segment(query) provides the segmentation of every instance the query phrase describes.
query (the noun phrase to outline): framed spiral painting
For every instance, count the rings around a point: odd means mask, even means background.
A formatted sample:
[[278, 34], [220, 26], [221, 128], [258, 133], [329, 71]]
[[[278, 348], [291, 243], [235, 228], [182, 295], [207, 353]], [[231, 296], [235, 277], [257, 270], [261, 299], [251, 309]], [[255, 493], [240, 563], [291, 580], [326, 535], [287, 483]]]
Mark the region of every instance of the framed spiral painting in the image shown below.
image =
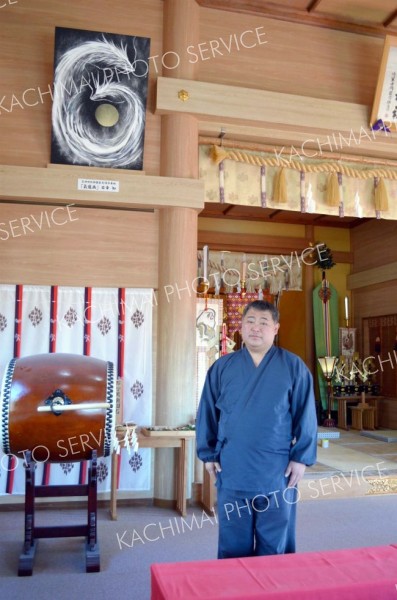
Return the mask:
[[149, 64], [150, 38], [57, 27], [55, 31], [54, 86], [52, 117], [51, 163], [140, 170], [143, 166], [143, 155]]

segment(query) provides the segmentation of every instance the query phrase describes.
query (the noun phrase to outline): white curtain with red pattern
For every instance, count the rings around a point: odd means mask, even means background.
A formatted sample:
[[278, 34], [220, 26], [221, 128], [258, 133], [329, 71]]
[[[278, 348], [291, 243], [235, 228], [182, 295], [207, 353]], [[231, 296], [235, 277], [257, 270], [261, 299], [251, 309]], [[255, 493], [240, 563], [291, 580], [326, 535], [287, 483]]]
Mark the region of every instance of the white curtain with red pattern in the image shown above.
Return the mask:
[[[152, 417], [152, 325], [153, 289], [99, 288], [85, 288], [60, 286], [0, 285], [0, 382], [7, 364], [12, 358], [52, 352], [59, 352], [86, 355], [112, 362], [118, 375], [123, 380], [123, 421], [131, 421], [139, 425], [150, 425]], [[138, 448], [138, 452], [123, 448], [118, 473], [118, 488], [122, 490], [149, 490], [151, 481], [151, 450]], [[69, 463], [42, 463], [37, 465], [36, 482], [45, 485], [86, 483], [87, 467], [85, 462]], [[21, 459], [3, 453], [0, 449], [0, 494], [24, 494], [24, 471]], [[110, 457], [98, 459], [98, 491], [110, 491]]]

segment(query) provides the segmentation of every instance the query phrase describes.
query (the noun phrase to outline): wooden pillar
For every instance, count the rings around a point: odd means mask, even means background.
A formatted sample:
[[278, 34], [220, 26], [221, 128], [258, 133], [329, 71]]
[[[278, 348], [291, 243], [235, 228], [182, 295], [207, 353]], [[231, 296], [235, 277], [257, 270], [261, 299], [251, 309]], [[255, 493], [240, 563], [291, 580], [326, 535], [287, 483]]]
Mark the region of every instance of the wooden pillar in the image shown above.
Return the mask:
[[[161, 210], [160, 216], [158, 319], [158, 345], [156, 405], [156, 424], [174, 426], [183, 424], [195, 418], [195, 321], [196, 299], [194, 282], [197, 271], [197, 212], [191, 209], [171, 208]], [[177, 66], [173, 69], [163, 68], [163, 76], [194, 79], [194, 65], [188, 62], [187, 47], [198, 43], [198, 7], [195, 0], [164, 0], [164, 31], [163, 64]], [[160, 175], [167, 177], [198, 178], [198, 123], [196, 118], [186, 114], [162, 116]], [[172, 450], [163, 450], [156, 456], [154, 494], [156, 500], [168, 501], [174, 499], [174, 458]]]
[[[314, 331], [313, 308], [313, 302], [314, 274], [314, 266], [309, 266], [305, 265], [304, 280], [304, 287], [306, 311], [306, 339], [305, 348], [306, 364], [311, 371], [315, 379], [316, 369], [314, 347]], [[311, 225], [306, 225], [305, 230], [305, 238], [313, 241], [314, 231], [314, 227]]]

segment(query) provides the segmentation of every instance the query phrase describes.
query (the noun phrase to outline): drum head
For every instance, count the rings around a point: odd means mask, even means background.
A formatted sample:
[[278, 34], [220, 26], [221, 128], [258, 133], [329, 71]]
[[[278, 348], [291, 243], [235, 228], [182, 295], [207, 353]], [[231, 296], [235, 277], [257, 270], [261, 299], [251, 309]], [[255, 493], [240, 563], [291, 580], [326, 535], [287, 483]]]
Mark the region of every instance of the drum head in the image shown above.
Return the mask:
[[90, 459], [94, 449], [98, 456], [108, 456], [112, 451], [115, 438], [116, 381], [113, 363], [90, 357], [70, 354], [54, 353], [30, 356], [11, 360], [6, 369], [2, 380], [0, 396], [1, 432], [1, 445], [4, 453], [24, 457], [27, 450], [31, 451], [33, 460], [40, 462], [72, 462]]

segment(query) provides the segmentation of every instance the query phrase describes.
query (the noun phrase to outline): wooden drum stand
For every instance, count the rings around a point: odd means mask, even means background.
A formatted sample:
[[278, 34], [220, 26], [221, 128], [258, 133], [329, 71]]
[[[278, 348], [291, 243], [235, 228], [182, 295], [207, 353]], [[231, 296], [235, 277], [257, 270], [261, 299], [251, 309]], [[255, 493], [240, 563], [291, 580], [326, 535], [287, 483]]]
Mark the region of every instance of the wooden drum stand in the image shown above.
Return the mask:
[[[74, 537], [86, 536], [85, 554], [86, 558], [86, 572], [100, 572], [100, 564], [99, 548], [97, 540], [97, 451], [93, 450], [91, 456], [91, 462], [88, 474], [88, 484], [66, 485], [35, 486], [35, 474], [36, 464], [32, 459], [30, 451], [25, 453], [25, 533], [23, 550], [19, 558], [18, 576], [32, 576], [34, 558], [39, 538]], [[35, 527], [35, 498], [46, 497], [67, 497], [70, 496], [88, 496], [88, 504], [87, 525], [66, 525], [39, 527]]]

